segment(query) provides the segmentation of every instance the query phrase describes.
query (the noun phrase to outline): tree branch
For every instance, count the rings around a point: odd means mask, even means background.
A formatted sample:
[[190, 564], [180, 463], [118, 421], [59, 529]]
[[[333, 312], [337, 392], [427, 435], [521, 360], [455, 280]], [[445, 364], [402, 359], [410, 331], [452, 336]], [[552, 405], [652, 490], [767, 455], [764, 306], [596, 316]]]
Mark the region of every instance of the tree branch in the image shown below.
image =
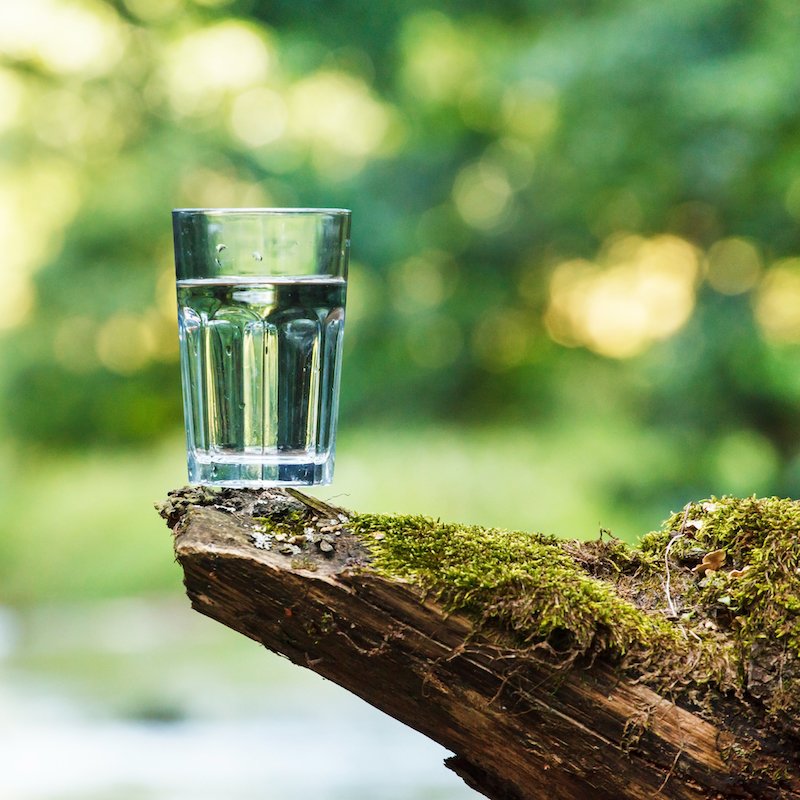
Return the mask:
[[[184, 569], [186, 589], [194, 608], [350, 690], [361, 698], [445, 746], [457, 755], [446, 762], [467, 784], [493, 800], [593, 800], [669, 798], [800, 798], [800, 769], [792, 727], [771, 725], [763, 702], [729, 687], [691, 680], [683, 673], [679, 691], [670, 692], [657, 672], [646, 672], [638, 661], [609, 643], [614, 637], [599, 624], [588, 645], [575, 648], [578, 635], [560, 627], [521, 642], [497, 609], [485, 608], [485, 623], [473, 601], [454, 602], [445, 584], [432, 589], [427, 581], [386, 573], [388, 542], [400, 541], [404, 520], [399, 518], [368, 519], [302, 496], [299, 492], [192, 489], [174, 493], [159, 509], [174, 529], [176, 558]], [[615, 587], [592, 575], [622, 561], [641, 572], [629, 555], [601, 556], [599, 548], [542, 540], [554, 560], [570, 557], [590, 589], [633, 597], [637, 587], [623, 574]], [[701, 660], [692, 638], [687, 636], [686, 654]], [[676, 605], [681, 608], [681, 582], [672, 576]], [[653, 661], [671, 663], [672, 651], [663, 650]]]

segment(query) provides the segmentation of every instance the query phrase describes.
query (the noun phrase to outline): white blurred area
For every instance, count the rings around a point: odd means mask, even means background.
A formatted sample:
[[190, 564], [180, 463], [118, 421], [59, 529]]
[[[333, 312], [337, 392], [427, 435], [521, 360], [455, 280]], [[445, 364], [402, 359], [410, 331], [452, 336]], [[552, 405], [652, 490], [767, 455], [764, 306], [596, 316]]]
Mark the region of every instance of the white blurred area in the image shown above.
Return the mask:
[[442, 765], [447, 751], [312, 673], [285, 662], [254, 643], [193, 612], [184, 598], [150, 599], [135, 598], [41, 608], [18, 613], [0, 608], [0, 797], [7, 800], [289, 800], [311, 797], [334, 800], [462, 800], [476, 796]]

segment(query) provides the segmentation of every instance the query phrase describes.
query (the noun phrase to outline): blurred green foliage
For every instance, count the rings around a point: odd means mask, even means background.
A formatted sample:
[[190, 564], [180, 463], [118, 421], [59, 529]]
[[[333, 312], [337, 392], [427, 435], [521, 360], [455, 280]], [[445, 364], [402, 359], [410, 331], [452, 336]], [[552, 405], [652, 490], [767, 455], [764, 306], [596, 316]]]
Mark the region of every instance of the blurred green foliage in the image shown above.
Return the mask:
[[[33, 0], [0, 2], [0, 321], [0, 405], [4, 438], [30, 454], [157, 442], [181, 427], [169, 209], [178, 206], [340, 206], [353, 208], [353, 243], [341, 426], [461, 424], [567, 430], [613, 419], [670, 445], [673, 461], [663, 470], [644, 457], [641, 474], [619, 474], [604, 488], [611, 503], [668, 510], [692, 498], [721, 491], [800, 492], [800, 234], [800, 7], [788, 0], [661, 2], [643, 0], [342, 3], [315, 0]], [[572, 459], [587, 457], [573, 438]]]

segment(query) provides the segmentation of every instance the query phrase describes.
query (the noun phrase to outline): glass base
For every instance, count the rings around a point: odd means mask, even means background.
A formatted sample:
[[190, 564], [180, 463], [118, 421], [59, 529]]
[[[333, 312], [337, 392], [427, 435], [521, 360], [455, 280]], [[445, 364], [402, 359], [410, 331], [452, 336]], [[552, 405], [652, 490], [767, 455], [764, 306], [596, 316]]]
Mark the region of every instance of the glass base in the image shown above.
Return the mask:
[[298, 460], [296, 456], [284, 462], [271, 455], [268, 460], [259, 461], [250, 456], [243, 457], [238, 461], [229, 456], [219, 460], [200, 456], [189, 452], [188, 457], [189, 482], [193, 484], [238, 488], [256, 488], [294, 486], [328, 485], [332, 483], [334, 463], [333, 454], [311, 460]]

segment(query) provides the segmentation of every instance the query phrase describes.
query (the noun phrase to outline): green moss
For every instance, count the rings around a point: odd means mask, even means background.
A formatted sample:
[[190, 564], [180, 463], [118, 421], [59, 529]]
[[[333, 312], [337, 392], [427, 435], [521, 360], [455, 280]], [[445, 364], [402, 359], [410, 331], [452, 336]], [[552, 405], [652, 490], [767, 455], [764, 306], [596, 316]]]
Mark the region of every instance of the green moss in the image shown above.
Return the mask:
[[[672, 668], [662, 676], [670, 684], [683, 682], [690, 664], [698, 664], [707, 674], [718, 649], [713, 641], [706, 651], [660, 614], [650, 613], [625, 599], [615, 588], [615, 580], [646, 564], [617, 540], [588, 546], [543, 535], [440, 523], [424, 517], [358, 515], [353, 521], [357, 532], [369, 545], [374, 557], [372, 568], [389, 577], [412, 581], [444, 602], [446, 609], [463, 611], [475, 622], [477, 630], [507, 647], [529, 649], [544, 645], [568, 664], [581, 656], [592, 656], [605, 651], [644, 672], [651, 673], [654, 653], [670, 652]], [[612, 579], [593, 576], [592, 572], [606, 574]]]
[[726, 638], [739, 672], [738, 687], [764, 703], [770, 716], [788, 716], [800, 712], [800, 504], [792, 500], [754, 497], [743, 499], [724, 497], [692, 505], [687, 516], [699, 525], [685, 528], [680, 537], [682, 514], [669, 519], [661, 532], [648, 535], [642, 542], [642, 552], [657, 559], [669, 539], [676, 538], [671, 551], [678, 563], [691, 567], [700, 553], [721, 550], [727, 555], [723, 567], [699, 580], [686, 580], [679, 600], [685, 613], [692, 613], [693, 625], [710, 627]]
[[[691, 505], [668, 520], [661, 531], [646, 535], [637, 550], [615, 540], [584, 543], [541, 535], [443, 523], [419, 516], [353, 515], [352, 524], [373, 555], [371, 567], [386, 576], [411, 581], [441, 600], [449, 611], [461, 610], [473, 620], [477, 632], [507, 647], [529, 649], [545, 644], [570, 663], [577, 657], [603, 653], [656, 686], [697, 698], [698, 692], [731, 691], [759, 700], [772, 718], [800, 712], [800, 506], [792, 500], [725, 497]], [[726, 562], [714, 572], [699, 568], [708, 552], [724, 550]]]

